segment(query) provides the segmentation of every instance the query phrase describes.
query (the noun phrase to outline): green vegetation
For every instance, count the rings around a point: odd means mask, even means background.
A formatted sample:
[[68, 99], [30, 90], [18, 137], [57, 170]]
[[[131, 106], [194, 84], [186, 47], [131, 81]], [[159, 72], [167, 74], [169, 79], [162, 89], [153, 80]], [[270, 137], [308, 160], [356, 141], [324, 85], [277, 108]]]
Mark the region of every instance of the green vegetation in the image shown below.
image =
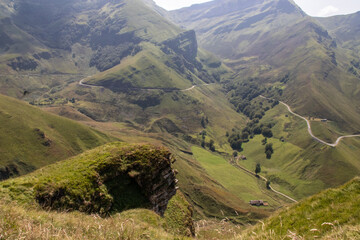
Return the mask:
[[[231, 79], [223, 81], [233, 103], [243, 111], [248, 116], [252, 118], [263, 115], [260, 107], [254, 106], [247, 109], [248, 102], [260, 94], [290, 103], [294, 110], [302, 115], [318, 118], [325, 118], [335, 122], [341, 130], [349, 134], [356, 132], [360, 128], [359, 95], [360, 84], [357, 75], [349, 69], [358, 71], [356, 62], [360, 51], [359, 37], [357, 32], [359, 15], [355, 14], [325, 19], [314, 19], [308, 16], [292, 1], [274, 0], [267, 0], [245, 4], [235, 1], [229, 1], [224, 4], [216, 1], [198, 6], [186, 8], [172, 12], [173, 20], [179, 24], [190, 29], [195, 29], [202, 47], [221, 57], [236, 73]], [[213, 9], [219, 9], [216, 14], [211, 14]], [[321, 27], [320, 22], [327, 28]]]
[[[259, 123], [262, 124], [275, 123], [272, 128], [273, 137], [265, 139], [261, 136], [257, 135], [248, 142], [243, 144], [243, 153], [248, 159], [244, 161], [239, 161], [239, 164], [247, 169], [254, 170], [257, 163], [261, 163], [262, 173], [271, 183], [274, 188], [298, 199], [315, 194], [328, 186], [336, 187], [348, 181], [359, 174], [359, 168], [358, 163], [353, 159], [357, 159], [359, 140], [355, 138], [353, 139], [348, 139], [341, 143], [335, 148], [328, 147], [316, 142], [309, 136], [305, 121], [289, 114], [285, 106], [281, 105], [269, 110]], [[271, 159], [267, 159], [264, 149], [267, 144], [272, 144], [273, 153], [271, 155]], [[351, 175], [345, 176], [344, 171]]]
[[0, 237], [6, 239], [17, 239], [21, 238], [28, 239], [42, 239], [44, 240], [53, 238], [76, 239], [114, 239], [118, 238], [123, 239], [139, 239], [143, 238], [158, 239], [167, 239], [171, 240], [175, 238], [180, 239], [188, 239], [185, 237], [179, 236], [175, 236], [166, 231], [166, 224], [164, 220], [152, 211], [143, 209], [136, 209], [125, 211], [108, 218], [102, 218], [94, 215], [92, 216], [77, 212], [71, 213], [50, 212], [36, 209], [25, 209], [18, 205], [0, 203], [0, 226], [1, 232]]
[[261, 174], [261, 167], [259, 163], [257, 165], [256, 163], [255, 173], [257, 176], [260, 172]]
[[238, 169], [233, 166], [221, 157], [213, 154], [203, 149], [196, 147], [191, 147], [195, 158], [201, 165], [211, 177], [212, 177], [228, 191], [243, 201], [242, 203], [243, 207], [249, 209], [250, 205], [247, 203], [251, 200], [258, 199], [268, 200], [272, 207], [276, 207], [278, 203], [262, 192], [261, 188], [257, 179]]
[[[27, 176], [1, 183], [0, 185], [2, 194], [9, 194], [13, 200], [30, 203], [36, 201], [41, 206], [46, 209], [63, 210], [61, 211], [77, 210], [89, 213], [98, 213], [102, 215], [106, 215], [114, 211], [118, 212], [129, 208], [150, 206], [148, 199], [153, 192], [145, 192], [153, 186], [146, 186], [154, 181], [159, 181], [159, 179], [153, 179], [153, 174], [157, 174], [167, 163], [170, 167], [170, 153], [164, 149], [147, 146], [137, 146], [139, 145], [128, 146], [122, 143], [112, 143], [89, 151], [68, 160], [62, 161], [46, 167]], [[126, 197], [123, 197], [123, 192], [127, 192]], [[22, 187], [26, 185], [26, 190]], [[138, 188], [141, 184], [142, 189]]]
[[266, 143], [265, 150], [266, 158], [269, 159], [271, 159], [271, 157], [274, 152], [273, 148], [273, 144], [271, 143], [267, 144]]
[[247, 230], [246, 232], [235, 239], [282, 239], [290, 236], [291, 238], [308, 239], [316, 238], [327, 239], [356, 239], [360, 237], [359, 232], [360, 210], [360, 179], [356, 178], [338, 189], [330, 189], [305, 200], [293, 206], [284, 209], [268, 219], [263, 223]]
[[0, 95], [0, 140], [1, 144], [0, 153], [0, 179], [5, 179], [9, 177], [24, 174], [44, 166], [80, 153], [88, 149], [90, 149], [115, 139], [95, 130], [70, 120], [45, 112], [37, 108], [15, 99]]
[[[16, 222], [9, 226], [8, 212], [10, 208], [5, 206], [11, 202], [15, 212], [21, 216], [14, 221], [29, 221], [30, 225], [35, 224], [32, 214], [39, 213], [45, 219], [52, 215], [56, 218], [67, 215], [69, 219], [76, 219], [83, 215], [77, 212], [96, 213], [103, 217], [110, 217], [108, 221], [112, 222], [114, 218], [122, 220], [134, 214], [138, 221], [156, 225], [161, 229], [168, 230], [178, 235], [192, 236], [194, 232], [191, 207], [184, 197], [179, 193], [168, 202], [175, 193], [175, 177], [170, 168], [171, 154], [164, 148], [147, 145], [130, 145], [122, 143], [111, 143], [86, 152], [75, 157], [47, 166], [28, 175], [14, 179], [7, 180], [0, 183], [0, 192], [1, 200], [0, 204], [1, 212], [5, 215], [0, 222], [0, 229], [3, 229], [2, 234], [10, 235], [24, 228]], [[164, 220], [156, 217], [144, 210], [126, 212], [122, 211], [135, 208], [152, 208], [160, 214], [166, 213]], [[62, 226], [67, 224], [67, 220], [61, 219], [65, 222], [58, 222], [58, 225], [46, 231], [57, 231]], [[55, 210], [69, 213], [47, 213], [39, 211], [39, 207], [48, 210]], [[23, 213], [24, 209], [31, 209], [30, 214]], [[126, 231], [134, 231], [132, 223]], [[110, 234], [119, 234], [113, 228]], [[94, 233], [85, 231], [81, 234], [87, 234]], [[77, 234], [67, 229], [71, 234]], [[167, 203], [169, 209], [165, 211]], [[160, 193], [164, 197], [159, 197]]]
[[167, 224], [166, 226], [169, 231], [177, 235], [194, 236], [195, 234], [194, 224], [192, 218], [193, 214], [193, 210], [191, 205], [190, 205], [182, 194], [183, 193], [177, 193], [169, 202], [166, 210], [164, 216], [164, 220], [165, 218]]
[[[44, 4], [34, 0], [14, 4], [0, 3], [0, 46], [0, 92], [46, 108], [51, 112], [77, 120], [127, 142], [165, 145], [176, 155], [179, 184], [181, 192], [171, 199], [163, 219], [146, 210], [126, 210], [139, 207], [151, 208], [152, 204], [140, 181], [150, 182], [148, 174], [158, 176], [151, 164], [143, 159], [162, 158], [157, 154], [150, 154], [156, 147], [136, 147], [120, 143], [107, 145], [24, 177], [0, 183], [2, 193], [0, 230], [5, 229], [6, 237], [42, 238], [36, 223], [47, 224], [50, 236], [80, 238], [81, 234], [89, 238], [145, 238], [156, 239], [177, 238], [164, 231], [177, 235], [193, 235], [195, 226], [203, 238], [208, 239], [234, 236], [239, 230], [233, 223], [247, 224], [270, 215], [274, 210], [283, 205], [284, 200], [269, 190], [270, 186], [299, 200], [329, 187], [342, 184], [360, 173], [360, 143], [359, 139], [345, 139], [337, 148], [331, 148], [314, 141], [308, 135], [305, 122], [292, 115], [276, 100], [262, 99], [260, 95], [287, 102], [299, 113], [312, 119], [311, 123], [317, 136], [330, 142], [340, 135], [360, 130], [359, 97], [359, 77], [360, 66], [356, 52], [360, 52], [356, 38], [341, 39], [342, 43], [336, 43], [334, 38], [290, 1], [276, 0], [255, 1], [244, 4], [239, 1], [213, 2], [177, 12], [167, 13], [153, 6], [151, 0], [143, 0], [105, 1], [51, 1]], [[70, 157], [116, 139], [84, 126], [43, 112], [36, 108], [0, 97], [0, 129], [4, 133], [0, 138], [0, 176], [12, 176], [29, 172], [59, 160]], [[111, 216], [93, 223], [110, 227], [95, 234], [89, 216], [76, 211]], [[353, 32], [357, 24], [345, 29], [345, 20], [330, 22], [332, 32], [340, 38], [346, 36], [338, 29]], [[198, 31], [186, 31], [162, 17], [172, 15], [185, 26]], [[270, 206], [252, 208], [247, 201], [256, 199], [267, 200]], [[198, 43], [222, 57], [228, 68], [215, 56], [198, 47]], [[44, 213], [34, 202], [47, 210], [70, 211], [68, 215], [54, 212]], [[83, 217], [78, 233], [69, 227]], [[269, 179], [266, 183], [252, 174], [257, 167], [257, 172]], [[195, 219], [204, 221], [194, 226], [190, 218], [194, 211]], [[132, 224], [123, 219], [134, 213]], [[25, 225], [38, 230], [32, 235]], [[134, 163], [127, 158], [126, 154], [139, 160]], [[120, 230], [118, 235], [114, 235], [112, 226]], [[24, 206], [29, 207], [30, 215], [26, 215]], [[93, 86], [79, 85], [80, 80]], [[351, 16], [351, 22], [356, 23], [358, 19]], [[327, 123], [319, 122], [324, 118], [330, 119]], [[208, 217], [226, 220], [218, 222]], [[60, 220], [67, 215], [70, 220]]]

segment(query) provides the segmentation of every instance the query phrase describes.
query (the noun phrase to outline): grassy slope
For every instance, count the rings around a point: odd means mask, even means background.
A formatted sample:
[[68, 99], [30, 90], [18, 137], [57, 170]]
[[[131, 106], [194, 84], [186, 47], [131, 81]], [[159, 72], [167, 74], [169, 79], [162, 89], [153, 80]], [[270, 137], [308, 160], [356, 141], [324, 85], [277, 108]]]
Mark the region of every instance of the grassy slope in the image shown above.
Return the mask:
[[243, 201], [243, 205], [241, 207], [245, 209], [253, 208], [247, 203], [251, 200], [255, 200], [259, 199], [263, 200], [268, 201], [271, 207], [275, 208], [279, 206], [279, 203], [270, 198], [266, 193], [266, 189], [264, 192], [264, 182], [260, 181], [252, 176], [234, 167], [228, 162], [220, 156], [215, 155], [202, 148], [193, 146], [192, 150], [194, 154], [194, 157], [211, 177], [212, 177], [220, 184], [230, 192]]
[[317, 18], [317, 22], [318, 21], [329, 31], [331, 35], [335, 36], [337, 38], [337, 42], [343, 47], [348, 50], [351, 55], [356, 59], [356, 55], [358, 55], [360, 51], [359, 33], [355, 30], [359, 27], [359, 21], [360, 15], [358, 11], [357, 13], [345, 15], [329, 17], [325, 18]]
[[[36, 238], [47, 239], [55, 234], [66, 235], [73, 239], [83, 238], [98, 239], [106, 239], [116, 237], [134, 239], [147, 234], [150, 238], [172, 239], [175, 237], [171, 233], [182, 236], [190, 234], [192, 209], [181, 193], [177, 193], [170, 201], [163, 219], [150, 210], [140, 209], [126, 211], [119, 213], [114, 207], [111, 217], [103, 218], [96, 216], [89, 216], [72, 210], [78, 209], [82, 211], [91, 205], [99, 204], [99, 207], [104, 208], [107, 204], [101, 201], [108, 199], [117, 204], [121, 201], [131, 205], [137, 204], [140, 200], [134, 189], [118, 188], [126, 192], [126, 199], [123, 198], [124, 193], [111, 191], [107, 182], [99, 184], [100, 179], [110, 177], [112, 171], [103, 171], [109, 167], [114, 171], [128, 171], [128, 167], [135, 168], [127, 174], [132, 175], [136, 174], [134, 169], [138, 170], [138, 174], [151, 174], [165, 160], [169, 153], [162, 147], [131, 145], [121, 143], [108, 144], [74, 157], [43, 168], [35, 172], [25, 176], [1, 182], [0, 187], [0, 212], [1, 218], [0, 223], [1, 237], [12, 238], [20, 235], [29, 238]], [[36, 199], [40, 194], [52, 194], [62, 188], [66, 196], [57, 195], [59, 203], [58, 210], [62, 209], [64, 213], [41, 211]], [[127, 180], [117, 182], [117, 186], [128, 185]], [[81, 226], [73, 227], [74, 222], [81, 222]], [[91, 198], [92, 195], [100, 193], [99, 197]], [[132, 207], [144, 206], [140, 204]], [[44, 226], [39, 228], [39, 223]], [[73, 204], [81, 204], [77, 207]], [[98, 228], [99, 224], [104, 228]], [[88, 199], [84, 201], [78, 199]]]
[[360, 209], [360, 179], [356, 178], [338, 189], [330, 189], [305, 200], [293, 206], [284, 209], [267, 220], [262, 224], [250, 229], [235, 239], [280, 239], [287, 237], [310, 239], [314, 238], [333, 239], [357, 239], [360, 237], [359, 233]]
[[[165, 221], [152, 211], [140, 209], [130, 210], [106, 219], [95, 216], [92, 216], [80, 213], [66, 213], [48, 212], [35, 209], [27, 209], [17, 206], [0, 203], [0, 222], [1, 236], [5, 239], [20, 239], [18, 238], [35, 239], [64, 238], [69, 239], [113, 239], [117, 238], [130, 239], [139, 239], [145, 236], [154, 239], [174, 239], [175, 236], [167, 232], [161, 227]], [[179, 237], [179, 239], [187, 239], [185, 238]]]
[[[242, 145], [244, 149], [243, 153], [248, 159], [244, 161], [239, 161], [239, 164], [249, 169], [254, 169], [257, 162], [262, 165], [262, 172], [272, 183], [275, 188], [289, 195], [299, 199], [316, 193], [325, 188], [338, 186], [344, 183], [360, 173], [360, 168], [359, 164], [356, 160], [359, 153], [359, 139], [347, 139], [341, 142], [338, 147], [334, 148], [325, 146], [313, 140], [309, 135], [307, 131], [307, 127], [304, 121], [289, 114], [284, 106], [280, 105], [267, 112], [262, 122], [267, 123], [271, 122], [276, 123], [272, 130], [275, 137], [268, 139], [268, 143], [273, 143], [274, 149], [274, 153], [271, 159], [266, 159], [265, 150], [265, 146], [261, 143], [263, 136], [257, 136], [248, 143]], [[281, 137], [285, 137], [285, 143], [279, 140]]]
[[[93, 148], [112, 140], [113, 138], [97, 131], [68, 119], [63, 118], [46, 112], [15, 99], [4, 96], [0, 96], [0, 125], [1, 133], [0, 140], [1, 144], [0, 153], [0, 166], [3, 167], [10, 164], [16, 164], [21, 175], [28, 172], [43, 166], [66, 158], [77, 154], [85, 150]], [[46, 146], [46, 142], [49, 142], [49, 146]]]
[[142, 45], [144, 50], [134, 57], [127, 59], [115, 67], [104, 72], [98, 74], [85, 81], [84, 83], [105, 86], [112, 89], [121, 88], [121, 85], [137, 88], [172, 88], [185, 89], [192, 86], [191, 82], [183, 77], [173, 69], [165, 65], [166, 60], [168, 57], [158, 48], [151, 44], [144, 43]]

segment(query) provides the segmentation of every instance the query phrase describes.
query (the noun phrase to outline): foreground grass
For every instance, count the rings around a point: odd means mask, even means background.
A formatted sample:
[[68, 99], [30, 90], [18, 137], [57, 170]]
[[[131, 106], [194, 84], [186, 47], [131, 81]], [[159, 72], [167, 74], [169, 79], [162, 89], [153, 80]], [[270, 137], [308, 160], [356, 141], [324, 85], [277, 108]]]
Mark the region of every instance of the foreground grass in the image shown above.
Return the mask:
[[[112, 216], [107, 218], [102, 218], [96, 215], [88, 215], [77, 212], [68, 213], [48, 212], [42, 210], [32, 209], [30, 210], [16, 205], [0, 203], [0, 239], [175, 239], [175, 236], [165, 231], [166, 225], [165, 220], [150, 210], [140, 209], [129, 210]], [[177, 239], [188, 239], [184, 237], [177, 237]]]
[[[25, 176], [0, 182], [0, 239], [50, 239], [58, 237], [72, 239], [175, 239], [172, 235], [191, 236], [195, 233], [192, 217], [193, 209], [179, 190], [175, 195], [175, 177], [171, 169], [171, 154], [166, 148], [149, 145], [131, 145], [118, 142], [114, 142], [94, 149], [77, 156], [43, 168]], [[159, 208], [164, 217], [160, 217], [154, 211]], [[166, 202], [160, 201], [163, 194], [167, 194]], [[153, 201], [154, 194], [158, 194], [159, 202]], [[167, 209], [163, 208], [163, 203], [167, 204]], [[147, 209], [155, 209], [153, 212]]]
[[360, 178], [356, 178], [338, 189], [330, 189], [312, 197], [307, 199], [296, 205], [285, 209], [270, 218], [263, 223], [249, 229], [243, 234], [235, 239], [311, 239], [315, 238], [332, 239], [359, 239], [360, 235], [359, 227], [360, 217]]

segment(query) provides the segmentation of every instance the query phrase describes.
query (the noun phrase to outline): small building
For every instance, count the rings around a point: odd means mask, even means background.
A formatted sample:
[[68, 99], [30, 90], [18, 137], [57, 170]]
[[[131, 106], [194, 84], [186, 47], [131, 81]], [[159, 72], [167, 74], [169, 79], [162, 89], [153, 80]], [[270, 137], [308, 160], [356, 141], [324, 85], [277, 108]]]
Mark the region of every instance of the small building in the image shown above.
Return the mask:
[[250, 203], [250, 205], [257, 206], [268, 206], [268, 203], [266, 201], [260, 200], [252, 200], [248, 203]]
[[247, 157], [245, 155], [241, 155], [240, 158], [242, 160], [247, 160]]

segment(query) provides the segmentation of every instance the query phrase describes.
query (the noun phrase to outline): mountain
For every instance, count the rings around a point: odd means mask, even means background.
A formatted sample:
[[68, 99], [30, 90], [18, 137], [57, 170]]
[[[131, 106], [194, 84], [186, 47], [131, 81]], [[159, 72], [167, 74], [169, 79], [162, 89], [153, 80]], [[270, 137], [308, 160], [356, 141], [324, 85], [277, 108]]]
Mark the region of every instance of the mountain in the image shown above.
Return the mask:
[[[239, 179], [248, 179], [253, 187], [253, 194], [245, 197], [240, 194], [241, 189], [232, 186], [224, 187], [216, 177], [205, 171], [191, 153], [191, 145], [200, 145], [203, 141], [208, 146], [212, 140], [217, 150], [227, 158], [232, 150], [227, 141], [226, 132], [236, 127], [244, 125], [246, 120], [242, 114], [237, 113], [232, 105], [228, 102], [219, 82], [232, 71], [212, 54], [198, 47], [196, 33], [191, 30], [184, 30], [162, 17], [159, 12], [153, 10], [155, 6], [139, 0], [105, 1], [78, 1], [72, 0], [50, 1], [19, 0], [14, 2], [10, 1], [0, 1], [3, 20], [8, 23], [2, 25], [1, 31], [8, 36], [6, 45], [1, 52], [0, 71], [0, 92], [13, 96], [50, 111], [82, 122], [131, 143], [155, 142], [167, 146], [179, 158], [175, 165], [179, 172], [179, 186], [189, 201], [197, 206], [195, 213], [198, 218], [210, 216], [221, 217], [224, 213], [240, 223], [251, 222], [268, 215], [280, 204], [274, 201], [274, 206], [264, 209], [253, 208], [247, 203], [249, 196], [271, 198], [262, 192], [263, 186], [257, 184], [257, 180], [238, 170], [235, 171]], [[235, 168], [221, 157], [226, 169]], [[279, 202], [287, 202], [280, 198]]]
[[0, 96], [0, 127], [1, 131], [0, 138], [1, 145], [0, 152], [0, 180], [24, 174], [44, 166], [80, 153], [84, 151], [114, 140], [114, 138], [71, 120], [48, 113], [21, 101], [1, 95]]
[[[198, 37], [200, 46], [220, 57], [233, 71], [233, 75], [221, 80], [228, 98], [238, 111], [250, 118], [246, 127], [229, 133], [231, 139], [243, 139], [242, 153], [247, 159], [237, 163], [247, 169], [255, 169], [256, 164], [261, 164], [265, 177], [277, 188], [296, 199], [301, 199], [330, 187], [336, 187], [359, 175], [360, 169], [356, 160], [359, 153], [359, 138], [348, 139], [335, 148], [329, 147], [312, 139], [308, 133], [306, 121], [289, 113], [288, 109], [281, 104], [276, 107], [277, 101], [263, 99], [261, 95], [276, 100], [281, 100], [289, 105], [293, 111], [310, 120], [310, 125], [316, 136], [330, 143], [335, 142], [338, 137], [359, 132], [359, 78], [349, 71], [353, 57], [346, 48], [342, 46], [332, 33], [320, 24], [318, 20], [307, 16], [293, 1], [285, 0], [268, 1], [264, 0], [252, 1], [230, 0], [224, 1], [216, 0], [170, 12], [173, 21], [188, 29], [194, 29]], [[264, 144], [273, 144], [274, 156], [269, 159], [264, 154]], [[269, 126], [273, 137], [265, 139], [261, 135], [260, 126]]]
[[[19, 178], [1, 182], [0, 187], [6, 202], [0, 202], [4, 218], [12, 219], [17, 213], [31, 223], [37, 220], [22, 213], [29, 208], [34, 216], [40, 215], [47, 221], [55, 218], [59, 227], [83, 220], [81, 232], [89, 238], [99, 238], [92, 231], [94, 224], [87, 214], [98, 214], [102, 217], [110, 216], [136, 231], [131, 232], [117, 224], [108, 231], [101, 230], [104, 238], [182, 238], [171, 234], [192, 235], [194, 231], [191, 217], [200, 221], [197, 225], [198, 236], [205, 239], [233, 237], [240, 230], [238, 224], [252, 224], [295, 201], [344, 183], [360, 173], [360, 164], [356, 160], [360, 150], [360, 140], [355, 138], [344, 138], [335, 148], [314, 140], [308, 133], [306, 121], [290, 113], [278, 100], [286, 102], [298, 113], [310, 120], [314, 134], [326, 141], [334, 141], [342, 134], [358, 132], [359, 108], [358, 77], [348, 69], [355, 56], [316, 20], [306, 15], [290, 0], [215, 1], [168, 13], [149, 0], [40, 0], [0, 0], [0, 92], [17, 98], [50, 112], [73, 119], [126, 142], [109, 144]], [[29, 152], [40, 143], [48, 145], [53, 133], [46, 123], [37, 128], [33, 123], [42, 123], [43, 116], [35, 119], [35, 114], [24, 114], [23, 123], [36, 132], [39, 139], [30, 139]], [[178, 159], [173, 165], [174, 171], [163, 165], [159, 166], [168, 150]], [[4, 141], [11, 140], [14, 149], [21, 149], [21, 142], [11, 138], [20, 134], [15, 131], [12, 135], [4, 134]], [[112, 218], [95, 220], [97, 232], [99, 225], [113, 224]], [[179, 192], [173, 198], [175, 184], [173, 172], [177, 172]], [[75, 136], [59, 141], [76, 147]], [[267, 206], [253, 206], [248, 202], [262, 199]], [[72, 121], [55, 129], [65, 134]], [[33, 155], [29, 154], [29, 165], [39, 168]], [[262, 165], [261, 177], [252, 172], [258, 164]], [[8, 233], [17, 235], [25, 229], [16, 227]], [[165, 218], [160, 218], [152, 212], [137, 207], [150, 208]], [[85, 146], [67, 158], [94, 146]], [[104, 138], [104, 143], [114, 138], [97, 133]], [[76, 239], [79, 235], [66, 227]], [[42, 212], [41, 206], [54, 212]], [[122, 233], [114, 232], [114, 228], [121, 229]], [[149, 146], [149, 143], [168, 148]], [[129, 205], [137, 208], [127, 211]], [[177, 20], [183, 27], [172, 23]], [[16, 205], [7, 207], [13, 200]], [[54, 211], [69, 211], [63, 214]]]
[[349, 64], [347, 53], [342, 47], [337, 45], [336, 40], [314, 19], [308, 16], [291, 0], [280, 0], [272, 1], [262, 0], [254, 1], [230, 0], [223, 1], [218, 0], [177, 10], [171, 12], [174, 21], [188, 29], [195, 29], [199, 39], [199, 45], [224, 59], [225, 63], [237, 72], [236, 80], [242, 82], [253, 79], [263, 86], [264, 91], [268, 90], [291, 105], [298, 112], [305, 116], [330, 119], [335, 122], [343, 132], [352, 133], [357, 132], [359, 128], [359, 78], [348, 72]]
[[353, 14], [336, 16], [324, 18], [317, 18], [316, 20], [321, 24], [328, 30], [330, 35], [334, 37], [338, 45], [347, 50], [350, 58], [349, 72], [354, 74], [355, 76], [359, 77], [359, 57], [360, 51], [359, 32], [360, 26], [359, 22], [360, 18], [360, 12], [358, 12]]

